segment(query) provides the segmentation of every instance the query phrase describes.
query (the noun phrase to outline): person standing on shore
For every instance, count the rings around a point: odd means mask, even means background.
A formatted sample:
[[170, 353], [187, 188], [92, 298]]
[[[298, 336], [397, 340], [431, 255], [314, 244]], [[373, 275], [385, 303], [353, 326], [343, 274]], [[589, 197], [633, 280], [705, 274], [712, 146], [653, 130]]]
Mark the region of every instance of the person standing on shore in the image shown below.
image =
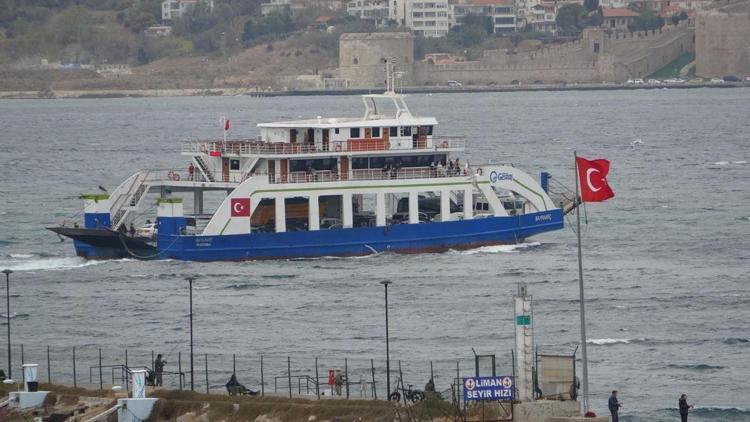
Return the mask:
[[619, 422], [619, 417], [618, 415], [619, 409], [622, 405], [619, 402], [617, 396], [618, 393], [617, 390], [613, 390], [611, 395], [608, 401], [608, 406], [612, 416], [612, 422]]
[[689, 409], [693, 408], [693, 406], [688, 404], [687, 401], [687, 395], [683, 393], [680, 397], [678, 402], [679, 406], [679, 410], [682, 422], [687, 422], [688, 420], [688, 415]]
[[161, 354], [158, 354], [155, 360], [154, 364], [154, 368], [156, 375], [156, 379], [155, 386], [162, 386], [162, 378], [164, 367], [167, 363], [165, 359], [164, 361]]

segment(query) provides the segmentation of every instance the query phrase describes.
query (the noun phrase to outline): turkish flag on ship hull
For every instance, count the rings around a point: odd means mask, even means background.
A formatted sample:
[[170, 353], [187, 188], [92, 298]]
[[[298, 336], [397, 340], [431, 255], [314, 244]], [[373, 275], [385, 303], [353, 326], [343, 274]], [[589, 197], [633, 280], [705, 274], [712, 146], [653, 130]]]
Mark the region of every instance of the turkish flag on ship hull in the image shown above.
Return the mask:
[[580, 157], [576, 157], [576, 161], [581, 191], [581, 200], [584, 202], [600, 202], [614, 197], [614, 193], [607, 183], [606, 177], [608, 173], [610, 165], [609, 161], [605, 159], [588, 160]]
[[249, 217], [251, 208], [250, 205], [250, 198], [231, 198], [231, 217]]

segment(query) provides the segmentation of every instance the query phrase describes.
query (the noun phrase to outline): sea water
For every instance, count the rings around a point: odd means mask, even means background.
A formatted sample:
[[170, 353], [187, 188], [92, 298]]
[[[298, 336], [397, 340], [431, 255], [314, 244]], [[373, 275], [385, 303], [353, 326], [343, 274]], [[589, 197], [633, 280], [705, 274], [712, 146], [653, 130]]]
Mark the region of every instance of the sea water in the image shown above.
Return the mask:
[[[389, 288], [390, 350], [393, 366], [401, 359], [405, 382], [423, 386], [432, 360], [438, 389], [450, 388], [458, 360], [460, 377], [473, 373], [472, 347], [478, 354], [496, 354], [498, 373], [510, 374], [513, 343], [512, 296], [519, 281], [528, 283], [534, 306], [534, 326], [540, 353], [572, 354], [580, 342], [576, 237], [569, 223], [564, 230], [535, 237], [522, 244], [434, 254], [225, 263], [143, 262], [135, 260], [87, 261], [75, 256], [72, 244], [44, 229], [81, 213], [80, 193], [97, 192], [99, 185], [110, 190], [131, 174], [143, 168], [186, 169], [189, 158], [179, 155], [180, 141], [222, 137], [221, 117], [232, 120], [231, 138], [255, 137], [257, 122], [324, 116], [359, 115], [359, 97], [215, 97], [0, 101], [0, 268], [10, 268], [14, 375], [20, 370], [20, 343], [24, 344], [24, 361], [41, 363], [40, 380], [46, 381], [46, 345], [51, 345], [52, 382], [72, 382], [72, 347], [77, 347], [78, 383], [97, 382], [98, 347], [103, 349], [103, 364], [123, 363], [125, 347], [132, 365], [150, 366], [150, 350], [166, 355], [169, 371], [188, 367], [188, 291], [185, 277], [197, 275], [193, 291], [196, 370], [204, 371], [204, 353], [209, 353], [211, 384], [221, 387], [230, 373], [234, 353], [240, 381], [258, 388], [260, 355], [264, 355], [266, 392], [285, 375], [288, 355], [295, 373], [314, 374], [314, 358], [318, 356], [320, 372], [347, 364], [351, 380], [367, 380], [373, 358], [382, 398], [385, 345], [383, 280], [393, 281]], [[685, 392], [696, 405], [692, 420], [750, 421], [750, 322], [750, 164], [750, 89], [697, 89], [683, 90], [445, 94], [408, 96], [413, 113], [439, 118], [438, 134], [466, 136], [469, 148], [460, 161], [510, 163], [536, 176], [543, 170], [551, 172], [554, 183], [574, 186], [573, 151], [586, 158], [608, 158], [612, 164], [608, 180], [617, 195], [612, 200], [586, 206], [583, 243], [592, 408], [605, 415], [608, 392], [619, 389], [624, 421], [675, 421], [678, 395]], [[8, 357], [0, 346], [0, 363]], [[203, 371], [195, 382], [203, 388]]]

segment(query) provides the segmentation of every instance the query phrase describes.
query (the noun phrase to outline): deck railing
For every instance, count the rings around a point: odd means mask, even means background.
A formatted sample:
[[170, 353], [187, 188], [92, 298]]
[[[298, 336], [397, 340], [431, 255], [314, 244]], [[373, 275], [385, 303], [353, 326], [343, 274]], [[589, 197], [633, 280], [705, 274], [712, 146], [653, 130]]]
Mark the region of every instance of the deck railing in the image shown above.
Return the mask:
[[328, 171], [300, 172], [292, 172], [286, 175], [278, 174], [274, 174], [268, 175], [270, 183], [276, 184], [283, 183], [305, 183], [324, 182], [357, 181], [409, 179], [434, 178], [445, 178], [464, 177], [473, 174], [470, 168], [452, 172], [447, 169], [415, 168], [403, 168], [399, 169], [362, 169], [352, 170], [351, 174]]
[[[268, 142], [247, 139], [243, 140], [221, 141], [183, 142], [181, 152], [188, 154], [200, 154], [221, 156], [226, 154], [237, 155], [289, 155], [302, 154], [350, 152], [384, 151], [391, 150], [390, 142], [381, 138], [371, 138], [367, 139], [349, 139], [341, 141], [331, 141], [323, 145], [315, 145], [299, 143], [277, 142]], [[463, 150], [466, 145], [465, 139], [457, 137], [436, 136], [431, 138], [431, 143], [426, 139], [418, 139], [413, 148], [400, 148], [399, 150], [407, 149], [424, 150]]]

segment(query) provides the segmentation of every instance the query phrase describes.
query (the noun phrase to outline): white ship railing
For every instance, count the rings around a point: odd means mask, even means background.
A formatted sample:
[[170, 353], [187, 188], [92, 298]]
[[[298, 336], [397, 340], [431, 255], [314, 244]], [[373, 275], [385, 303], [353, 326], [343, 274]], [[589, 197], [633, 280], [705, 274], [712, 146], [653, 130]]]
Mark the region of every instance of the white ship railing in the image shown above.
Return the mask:
[[[389, 141], [379, 138], [369, 139], [351, 139], [343, 141], [332, 141], [326, 145], [319, 146], [301, 143], [275, 142], [267, 142], [256, 140], [234, 140], [225, 142], [221, 141], [201, 141], [197, 142], [187, 141], [182, 143], [181, 152], [187, 154], [209, 154], [260, 155], [286, 155], [324, 153], [386, 151], [391, 150]], [[412, 150], [465, 150], [466, 143], [465, 139], [458, 137], [436, 136], [431, 139], [417, 139], [416, 146]]]
[[472, 174], [472, 169], [463, 169], [451, 172], [445, 168], [441, 169], [419, 168], [404, 168], [400, 169], [380, 170], [382, 169], [368, 169], [352, 170], [350, 174], [341, 174], [337, 172], [329, 171], [299, 172], [292, 172], [286, 175], [278, 174], [267, 175], [271, 184], [297, 183], [333, 182], [348, 181], [414, 179], [453, 178], [465, 177]]

